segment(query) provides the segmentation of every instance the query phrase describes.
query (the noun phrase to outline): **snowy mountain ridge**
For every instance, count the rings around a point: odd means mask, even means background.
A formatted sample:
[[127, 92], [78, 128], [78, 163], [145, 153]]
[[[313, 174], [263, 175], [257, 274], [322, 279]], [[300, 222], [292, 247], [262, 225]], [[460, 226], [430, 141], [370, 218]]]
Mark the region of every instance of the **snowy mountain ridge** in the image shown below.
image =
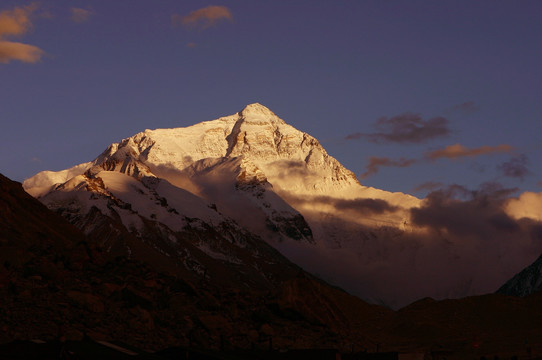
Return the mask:
[[[143, 242], [172, 259], [182, 258], [175, 266], [201, 274], [208, 261], [237, 266], [244, 263], [258, 269], [260, 252], [269, 253], [259, 241], [264, 240], [297, 265], [358, 296], [397, 307], [426, 296], [439, 298], [464, 296], [491, 290], [495, 284], [487, 283], [487, 272], [480, 276], [470, 274], [444, 275], [453, 277], [452, 285], [435, 280], [435, 274], [475, 260], [456, 255], [462, 245], [452, 243], [443, 235], [412, 224], [410, 211], [423, 205], [423, 201], [407, 194], [389, 192], [361, 185], [354, 174], [329, 155], [315, 138], [290, 126], [262, 104], [251, 104], [236, 114], [182, 128], [147, 130], [111, 145], [94, 160], [59, 172], [42, 172], [26, 180], [23, 186], [28, 192], [87, 232], [101, 236], [111, 249], [129, 255]], [[269, 263], [282, 262], [270, 254]], [[121, 235], [130, 240], [114, 240]], [[214, 241], [207, 240], [211, 232]]]

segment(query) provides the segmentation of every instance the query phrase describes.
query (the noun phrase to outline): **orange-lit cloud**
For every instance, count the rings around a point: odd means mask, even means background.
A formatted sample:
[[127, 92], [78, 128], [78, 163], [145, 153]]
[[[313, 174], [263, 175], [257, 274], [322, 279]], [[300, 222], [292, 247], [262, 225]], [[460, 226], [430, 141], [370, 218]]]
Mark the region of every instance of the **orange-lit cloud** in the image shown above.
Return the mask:
[[71, 17], [72, 21], [76, 22], [77, 23], [82, 23], [88, 21], [88, 19], [95, 13], [91, 10], [82, 8], [78, 8], [72, 7], [74, 8], [71, 8], [72, 15]]
[[193, 11], [184, 17], [177, 14], [171, 16], [172, 25], [180, 25], [190, 27], [194, 27], [202, 29], [205, 29], [212, 26], [216, 26], [217, 23], [223, 20], [233, 21], [233, 16], [230, 10], [224, 6], [210, 6]]
[[36, 2], [30, 5], [22, 7], [16, 7], [12, 10], [5, 10], [0, 13], [0, 63], [8, 63], [12, 60], [16, 60], [24, 62], [33, 63], [38, 62], [44, 52], [36, 46], [15, 42], [5, 40], [6, 37], [15, 36], [19, 36], [24, 34], [31, 30], [32, 26], [30, 16], [37, 8]]
[[0, 12], [0, 37], [10, 36], [17, 35], [21, 35], [27, 32], [32, 28], [32, 24], [28, 16], [38, 7], [34, 4], [28, 6], [22, 7], [17, 7], [12, 10], [7, 10]]
[[508, 214], [513, 217], [517, 219], [525, 218], [529, 218], [533, 219], [537, 221], [542, 221], [542, 193], [524, 192], [517, 198], [509, 199], [506, 205], [505, 209]]
[[468, 148], [460, 144], [454, 144], [456, 145], [451, 145], [444, 148], [428, 152], [425, 156], [427, 159], [434, 160], [442, 158], [455, 159], [466, 157], [472, 157], [494, 153], [501, 153], [510, 152], [513, 148], [512, 146], [505, 144], [500, 145], [496, 146], [483, 146], [476, 148]]
[[43, 55], [43, 51], [37, 47], [34, 46], [16, 42], [0, 41], [0, 63], [8, 63], [12, 60], [18, 60], [22, 62], [33, 63], [38, 62], [42, 55]]

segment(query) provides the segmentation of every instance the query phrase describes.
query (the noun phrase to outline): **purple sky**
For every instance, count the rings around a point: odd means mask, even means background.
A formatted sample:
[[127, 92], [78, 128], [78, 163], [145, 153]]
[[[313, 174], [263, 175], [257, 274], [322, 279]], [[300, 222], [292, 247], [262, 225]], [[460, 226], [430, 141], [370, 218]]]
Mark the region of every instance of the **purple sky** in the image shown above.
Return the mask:
[[496, 181], [520, 191], [542, 191], [542, 1], [295, 1], [241, 1], [213, 2], [166, 0], [62, 0], [35, 2], [3, 0], [0, 4], [0, 95], [1, 101], [0, 172], [19, 182], [41, 170], [59, 170], [93, 159], [111, 143], [149, 128], [180, 127], [238, 112], [248, 103], [259, 102], [267, 106], [291, 125], [318, 138], [332, 156], [357, 174], [363, 184], [422, 196], [435, 187], [458, 184], [474, 190], [485, 182]]

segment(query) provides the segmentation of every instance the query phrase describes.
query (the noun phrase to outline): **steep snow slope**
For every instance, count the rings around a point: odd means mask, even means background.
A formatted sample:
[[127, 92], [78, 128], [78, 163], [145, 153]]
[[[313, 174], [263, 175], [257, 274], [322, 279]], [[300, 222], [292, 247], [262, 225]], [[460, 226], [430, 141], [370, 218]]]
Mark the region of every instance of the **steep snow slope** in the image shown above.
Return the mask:
[[89, 236], [96, 239], [114, 257], [119, 255], [146, 261], [165, 271], [181, 274], [186, 278], [194, 280], [208, 279], [213, 285], [255, 288], [273, 287], [299, 270], [257, 236], [251, 234], [217, 211], [216, 207], [187, 191], [171, 185], [167, 180], [146, 176], [138, 179], [117, 171], [102, 170], [90, 176], [88, 171], [71, 179], [40, 198], [42, 202], [80, 228]]
[[26, 180], [25, 183], [25, 190], [33, 196], [35, 197], [39, 197], [53, 190], [54, 185], [61, 184], [66, 182], [74, 177], [83, 173], [92, 165], [92, 161], [87, 163], [80, 164], [68, 169], [56, 172], [50, 171], [43, 171]]

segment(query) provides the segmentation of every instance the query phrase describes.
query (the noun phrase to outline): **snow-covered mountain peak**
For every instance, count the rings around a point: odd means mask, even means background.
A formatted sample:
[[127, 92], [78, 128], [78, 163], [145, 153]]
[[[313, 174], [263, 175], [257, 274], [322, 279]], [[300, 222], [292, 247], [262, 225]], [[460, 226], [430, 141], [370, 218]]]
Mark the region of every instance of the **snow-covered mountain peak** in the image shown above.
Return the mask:
[[315, 138], [287, 124], [265, 106], [256, 103], [248, 105], [240, 112], [214, 120], [202, 122], [185, 128], [147, 130], [111, 146], [94, 162], [106, 170], [117, 170], [133, 176], [165, 176], [165, 172], [176, 171], [183, 171], [195, 163], [206, 159], [231, 158], [242, 157], [256, 166], [272, 184], [286, 190], [301, 189], [321, 192], [333, 189], [343, 189], [354, 185], [359, 186], [355, 175], [330, 156]]
[[[121, 231], [143, 239], [150, 237], [162, 244], [163, 236], [175, 238], [179, 232], [190, 232], [197, 241], [196, 247], [205, 250], [207, 235], [198, 237], [198, 231], [206, 229], [220, 233], [223, 226], [235, 226], [262, 237], [300, 265], [330, 279], [347, 279], [336, 284], [352, 288], [360, 294], [365, 292], [365, 285], [357, 280], [361, 275], [368, 279], [379, 263], [391, 264], [403, 258], [403, 249], [398, 259], [385, 255], [394, 248], [408, 249], [405, 259], [416, 259], [419, 247], [414, 233], [422, 231], [411, 226], [409, 209], [420, 206], [420, 200], [411, 196], [362, 186], [353, 174], [328, 153], [316, 138], [289, 125], [262, 104], [251, 104], [231, 115], [181, 128], [146, 130], [111, 145], [94, 160], [60, 172], [43, 172], [25, 181], [24, 188], [56, 211], [62, 211], [75, 223], [94, 229], [110, 229], [106, 222], [112, 222]], [[331, 261], [330, 272], [320, 266], [327, 261]], [[103, 220], [97, 228], [95, 224], [96, 216]], [[371, 296], [383, 298], [381, 294]]]
[[284, 121], [281, 119], [267, 107], [258, 103], [254, 103], [248, 105], [242, 110], [238, 113], [239, 117], [247, 121], [262, 119], [272, 122], [278, 122], [284, 124]]

